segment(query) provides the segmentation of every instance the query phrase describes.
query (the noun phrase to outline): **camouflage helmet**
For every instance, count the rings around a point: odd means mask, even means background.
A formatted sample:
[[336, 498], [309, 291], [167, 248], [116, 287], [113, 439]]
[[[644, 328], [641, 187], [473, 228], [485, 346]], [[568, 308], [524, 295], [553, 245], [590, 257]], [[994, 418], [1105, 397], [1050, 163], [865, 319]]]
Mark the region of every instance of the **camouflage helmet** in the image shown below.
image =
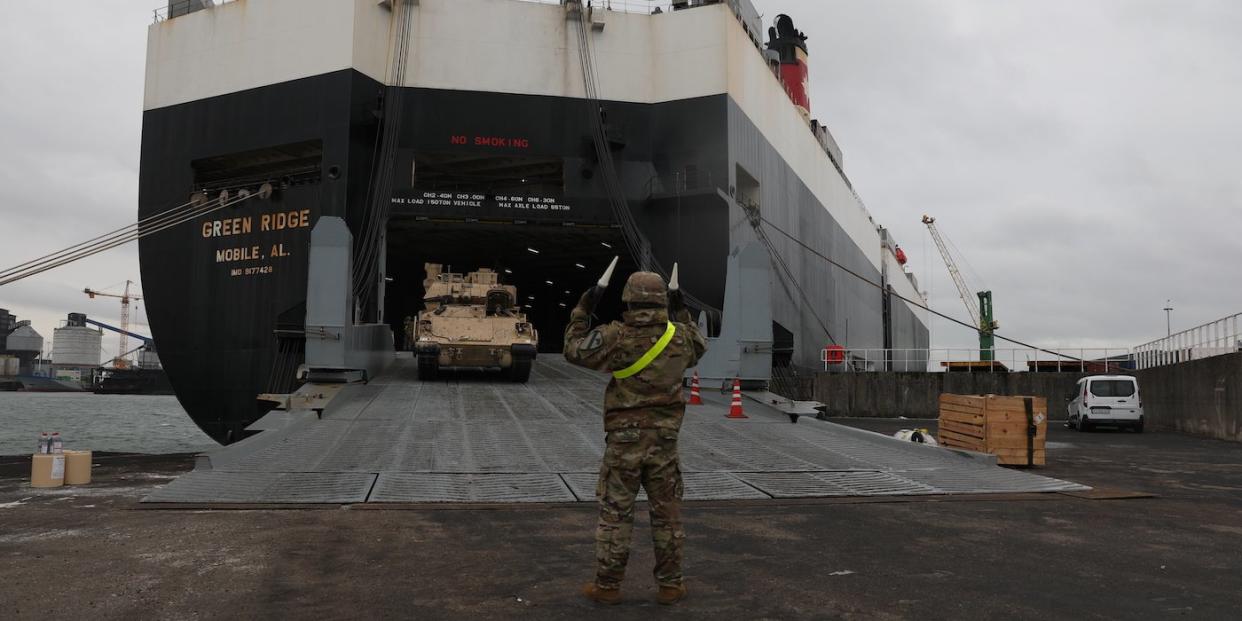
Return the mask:
[[668, 302], [668, 295], [666, 283], [660, 275], [652, 272], [635, 272], [628, 279], [622, 293], [622, 301], [628, 305], [666, 306]]

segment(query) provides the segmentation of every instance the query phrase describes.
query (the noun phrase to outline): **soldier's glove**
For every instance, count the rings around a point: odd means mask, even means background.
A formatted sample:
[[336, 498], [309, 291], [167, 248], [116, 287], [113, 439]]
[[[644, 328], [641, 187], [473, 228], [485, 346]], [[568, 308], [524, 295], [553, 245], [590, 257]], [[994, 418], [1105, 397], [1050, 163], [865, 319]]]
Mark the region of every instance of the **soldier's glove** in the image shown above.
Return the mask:
[[589, 314], [592, 314], [600, 301], [601, 301], [605, 291], [603, 287], [597, 285], [591, 287], [583, 294], [578, 303], [578, 307], [582, 309]]
[[679, 317], [682, 312], [686, 310], [684, 296], [680, 290], [681, 289], [675, 289], [668, 292], [668, 308], [670, 316], [675, 318]]

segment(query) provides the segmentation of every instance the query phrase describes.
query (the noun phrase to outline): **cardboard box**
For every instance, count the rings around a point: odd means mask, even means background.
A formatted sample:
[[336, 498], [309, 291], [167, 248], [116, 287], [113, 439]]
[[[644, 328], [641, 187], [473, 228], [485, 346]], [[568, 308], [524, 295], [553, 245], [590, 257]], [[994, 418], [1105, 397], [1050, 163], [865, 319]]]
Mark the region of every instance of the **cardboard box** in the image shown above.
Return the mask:
[[64, 485], [85, 485], [91, 482], [92, 451], [75, 451], [67, 450], [63, 452], [65, 456], [64, 479]]
[[64, 482], [65, 464], [65, 456], [61, 454], [34, 454], [32, 460], [31, 486], [37, 488], [49, 488], [62, 486]]

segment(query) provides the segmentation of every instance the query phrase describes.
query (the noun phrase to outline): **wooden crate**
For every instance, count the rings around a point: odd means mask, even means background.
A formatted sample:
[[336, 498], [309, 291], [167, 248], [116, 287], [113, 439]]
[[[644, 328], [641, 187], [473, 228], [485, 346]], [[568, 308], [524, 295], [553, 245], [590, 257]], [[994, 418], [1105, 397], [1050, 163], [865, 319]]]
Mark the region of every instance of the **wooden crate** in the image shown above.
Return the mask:
[[[1047, 410], [1046, 399], [1041, 397], [941, 394], [939, 402], [939, 427], [938, 440], [942, 446], [995, 454], [1001, 465], [1046, 465]], [[1034, 427], [1034, 436], [1028, 438], [1030, 427]], [[1030, 400], [1029, 414], [1026, 406]]]

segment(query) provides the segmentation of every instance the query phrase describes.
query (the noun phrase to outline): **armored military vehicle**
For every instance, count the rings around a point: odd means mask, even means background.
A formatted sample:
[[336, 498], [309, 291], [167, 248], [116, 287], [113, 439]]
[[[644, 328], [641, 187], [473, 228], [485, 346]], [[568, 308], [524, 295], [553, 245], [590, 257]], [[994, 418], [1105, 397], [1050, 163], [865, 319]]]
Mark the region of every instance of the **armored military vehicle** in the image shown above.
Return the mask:
[[434, 379], [441, 368], [466, 368], [499, 369], [515, 382], [527, 382], [537, 352], [538, 334], [517, 305], [517, 292], [515, 286], [499, 284], [497, 272], [484, 268], [465, 274], [443, 272], [443, 265], [428, 263], [426, 269], [424, 308], [413, 321], [407, 322], [407, 342], [416, 355], [420, 380]]

